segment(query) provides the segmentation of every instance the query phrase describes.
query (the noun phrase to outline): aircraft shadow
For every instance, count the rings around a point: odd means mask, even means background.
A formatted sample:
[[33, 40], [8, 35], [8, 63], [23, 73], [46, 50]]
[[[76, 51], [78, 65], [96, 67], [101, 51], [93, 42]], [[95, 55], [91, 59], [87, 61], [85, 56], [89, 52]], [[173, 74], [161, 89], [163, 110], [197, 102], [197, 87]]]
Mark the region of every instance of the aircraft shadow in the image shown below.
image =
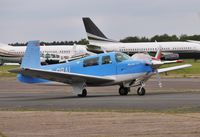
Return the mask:
[[89, 99], [96, 98], [111, 98], [109, 97], [116, 98], [120, 98], [118, 97], [122, 98], [122, 97], [124, 98], [133, 96], [131, 97], [145, 97], [159, 95], [165, 95], [176, 94], [191, 93], [189, 92], [164, 92], [162, 93], [148, 93], [144, 96], [139, 96], [136, 94], [130, 94], [126, 96], [121, 96], [117, 94], [111, 94], [113, 95], [105, 94], [107, 95], [103, 94], [105, 95], [98, 94], [94, 95], [89, 95], [85, 97], [79, 97], [75, 95], [68, 96], [64, 96], [48, 97], [43, 97], [36, 95], [38, 96], [33, 95], [35, 96], [28, 95], [24, 96], [8, 96], [0, 97], [0, 99], [6, 99], [10, 101], [37, 101], [54, 100], [59, 100], [66, 99], [71, 100], [69, 99], [74, 100], [74, 99], [79, 100]]
[[[38, 101], [53, 100], [59, 100], [66, 99], [70, 100], [70, 99], [74, 100], [72, 99], [81, 100], [93, 98], [103, 98], [114, 97], [112, 98], [119, 97], [125, 97], [127, 96], [122, 96], [115, 94], [117, 95], [89, 95], [85, 97], [71, 96], [65, 96], [49, 97], [38, 97], [37, 99], [37, 96], [28, 97], [28, 96], [21, 98], [23, 96], [8, 97], [9, 98], [12, 100], [13, 98], [14, 100], [12, 101]], [[133, 95], [127, 95], [130, 96], [135, 96]]]

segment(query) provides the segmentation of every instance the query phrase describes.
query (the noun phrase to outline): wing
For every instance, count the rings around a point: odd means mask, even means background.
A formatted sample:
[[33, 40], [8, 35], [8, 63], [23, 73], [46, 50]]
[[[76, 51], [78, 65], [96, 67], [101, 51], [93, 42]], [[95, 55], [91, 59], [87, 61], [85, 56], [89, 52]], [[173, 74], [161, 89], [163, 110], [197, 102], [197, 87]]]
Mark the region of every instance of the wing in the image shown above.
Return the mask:
[[160, 73], [169, 71], [181, 69], [193, 66], [190, 64], [186, 64], [184, 65], [183, 65], [171, 67], [166, 68], [158, 69], [158, 73]]
[[163, 65], [168, 64], [178, 63], [182, 63], [183, 61], [184, 60], [179, 60], [167, 61], [153, 60], [152, 59], [152, 64], [151, 64], [154, 68], [158, 68]]
[[38, 69], [24, 68], [22, 69], [14, 70], [10, 70], [10, 72], [19, 73], [25, 76], [29, 76], [31, 77], [44, 79], [48, 80], [53, 81], [64, 83], [71, 84], [75, 82], [85, 82], [90, 84], [91, 83], [101, 84], [104, 83], [111, 82], [115, 80], [113, 77], [107, 77], [97, 76], [81, 74], [66, 72], [62, 72], [46, 70]]

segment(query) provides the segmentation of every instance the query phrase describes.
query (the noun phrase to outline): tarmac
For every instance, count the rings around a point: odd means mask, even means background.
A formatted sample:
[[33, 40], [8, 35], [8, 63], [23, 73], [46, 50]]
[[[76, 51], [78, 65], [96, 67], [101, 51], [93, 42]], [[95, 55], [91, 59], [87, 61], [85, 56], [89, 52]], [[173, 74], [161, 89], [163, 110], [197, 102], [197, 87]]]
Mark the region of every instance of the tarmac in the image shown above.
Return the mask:
[[0, 79], [0, 110], [54, 110], [52, 111], [61, 110], [72, 111], [89, 110], [116, 110], [123, 111], [121, 110], [132, 111], [138, 110], [145, 111], [165, 111], [177, 109], [181, 109], [194, 110], [200, 112], [200, 79], [190, 78], [179, 78], [175, 79], [162, 79], [163, 88], [158, 88], [158, 83], [154, 78], [147, 82], [146, 87], [146, 92], [147, 92], [145, 96], [139, 96], [136, 94], [136, 90], [132, 89], [129, 95], [125, 96], [120, 96], [118, 93], [118, 86], [100, 87], [94, 87], [88, 88], [88, 96], [80, 98], [72, 94], [72, 90], [71, 86], [62, 84], [54, 83], [53, 85], [49, 84], [43, 85], [35, 85], [23, 84], [14, 79]]

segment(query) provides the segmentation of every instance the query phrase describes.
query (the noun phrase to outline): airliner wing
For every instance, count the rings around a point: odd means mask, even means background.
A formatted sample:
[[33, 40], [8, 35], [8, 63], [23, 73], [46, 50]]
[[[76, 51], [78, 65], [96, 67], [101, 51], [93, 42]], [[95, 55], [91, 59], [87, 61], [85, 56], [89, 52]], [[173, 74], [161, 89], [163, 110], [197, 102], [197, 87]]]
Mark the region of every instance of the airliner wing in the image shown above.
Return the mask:
[[184, 68], [191, 67], [193, 65], [189, 64], [184, 64], [186, 65], [183, 65], [171, 67], [166, 68], [158, 69], [158, 73], [166, 72], [174, 70], [176, 70]]
[[81, 74], [66, 72], [62, 72], [47, 70], [38, 69], [24, 68], [25, 69], [21, 69], [18, 72], [25, 76], [28, 76], [38, 78], [44, 79], [48, 80], [53, 81], [64, 83], [71, 84], [75, 82], [79, 82], [94, 83], [99, 84], [103, 83], [110, 82], [114, 81], [114, 78], [110, 77], [105, 77], [89, 75]]

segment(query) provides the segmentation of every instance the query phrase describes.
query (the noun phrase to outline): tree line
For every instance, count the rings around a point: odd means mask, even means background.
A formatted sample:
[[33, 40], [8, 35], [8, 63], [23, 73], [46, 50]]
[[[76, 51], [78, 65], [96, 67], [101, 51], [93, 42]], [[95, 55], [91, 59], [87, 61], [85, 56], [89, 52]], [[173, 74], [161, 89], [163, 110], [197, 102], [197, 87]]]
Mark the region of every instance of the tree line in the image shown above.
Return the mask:
[[[120, 40], [120, 42], [126, 42], [124, 43], [133, 42], [155, 42], [155, 41], [159, 42], [176, 41], [182, 41], [193, 40], [200, 41], [200, 35], [183, 35], [179, 36], [173, 35], [164, 34], [162, 35], [156, 35], [150, 38], [146, 37], [130, 36]], [[60, 41], [46, 42], [42, 42], [39, 44], [44, 45], [72, 45], [76, 44], [85, 45], [89, 44], [88, 40], [86, 39], [82, 39], [78, 41]], [[28, 43], [21, 43], [15, 42], [17, 43], [12, 43], [8, 45], [17, 46], [24, 46]]]
[[173, 35], [164, 34], [162, 35], [156, 35], [150, 38], [144, 37], [136, 37], [138, 36], [131, 37], [131, 36], [120, 40], [120, 42], [126, 42], [124, 43], [129, 42], [156, 42], [154, 41], [160, 42], [175, 41], [182, 41], [193, 40], [200, 41], [200, 35], [193, 35], [187, 36], [189, 35], [183, 35], [179, 36]]
[[[89, 44], [88, 40], [86, 39], [82, 39], [78, 41], [60, 41], [46, 42], [41, 41], [40, 44], [41, 45], [75, 45], [73, 44], [85, 45]], [[8, 45], [17, 46], [24, 46], [28, 44], [26, 43], [21, 43], [17, 42], [15, 43], [11, 43]]]

